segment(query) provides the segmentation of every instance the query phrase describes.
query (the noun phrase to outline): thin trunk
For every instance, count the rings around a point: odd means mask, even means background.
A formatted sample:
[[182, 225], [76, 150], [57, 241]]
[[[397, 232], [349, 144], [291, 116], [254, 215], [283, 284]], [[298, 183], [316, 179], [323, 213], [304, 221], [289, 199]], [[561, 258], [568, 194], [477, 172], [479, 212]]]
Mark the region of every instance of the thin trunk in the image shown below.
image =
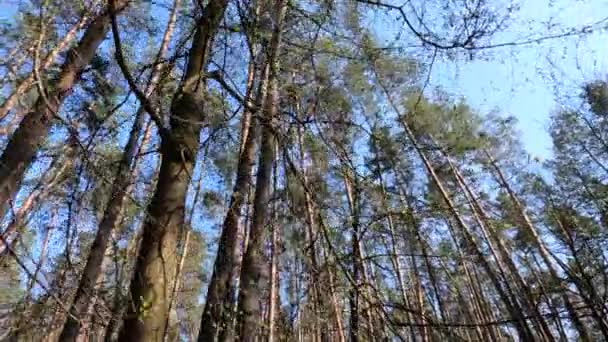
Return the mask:
[[[336, 295], [335, 278], [333, 270], [333, 266], [332, 268], [328, 269], [328, 279], [330, 295], [330, 299], [335, 322], [336, 322], [336, 328], [338, 336], [337, 342], [342, 342], [346, 341], [344, 333], [344, 327], [342, 321], [342, 312]], [[328, 259], [327, 255], [325, 255], [325, 259]], [[323, 250], [324, 254], [326, 254], [324, 248]]]
[[252, 187], [248, 185], [247, 198], [245, 205], [245, 217], [239, 225], [239, 227], [237, 235], [240, 243], [236, 246], [237, 250], [237, 257], [235, 265], [229, 276], [230, 282], [230, 287], [227, 302], [223, 304], [226, 306], [222, 320], [226, 325], [218, 336], [218, 341], [229, 342], [234, 341], [236, 333], [235, 331], [238, 287], [239, 287], [238, 276], [240, 273], [244, 253], [247, 248], [249, 235], [248, 230], [251, 220], [252, 202], [253, 194]]
[[278, 285], [279, 277], [277, 268], [278, 238], [277, 230], [278, 226], [274, 223], [271, 227], [272, 231], [271, 242], [271, 259], [270, 282], [270, 290], [268, 308], [268, 342], [275, 342], [275, 336], [277, 313], [276, 314], [278, 295]]
[[170, 134], [161, 138], [161, 163], [158, 181], [155, 193], [147, 211], [139, 254], [130, 288], [131, 300], [119, 338], [122, 341], [159, 341], [163, 339], [177, 266], [176, 248], [179, 231], [184, 222], [184, 208], [187, 191], [196, 157], [201, 126], [195, 123], [206, 119], [201, 110], [204, 101], [200, 97], [200, 93], [206, 91], [206, 82], [204, 77], [214, 36], [228, 4], [228, 0], [209, 1], [197, 24], [183, 80], [173, 99]]
[[[40, 271], [42, 267], [45, 262], [47, 254], [47, 249], [51, 231], [56, 222], [53, 222], [53, 224], [49, 226], [45, 227], [43, 240], [41, 244], [40, 251], [40, 255], [34, 271], [31, 278], [26, 291], [26, 297], [24, 301], [25, 303], [25, 307], [27, 307], [32, 297], [32, 291], [35, 285]], [[57, 214], [53, 213], [52, 221], [56, 221]]]
[[[528, 259], [528, 257], [524, 258], [524, 262], [527, 267], [530, 271], [538, 284], [541, 296], [544, 297], [551, 313], [559, 334], [560, 334], [560, 341], [567, 341], [567, 336], [565, 330], [561, 321], [561, 318], [557, 309], [559, 304], [551, 297], [546, 288], [543, 280], [541, 276], [537, 270], [541, 270], [541, 267], [537, 259], [536, 255], [532, 252], [532, 258], [537, 268], [534, 268]], [[581, 335], [581, 340], [588, 341], [583, 338]]]
[[[207, 297], [202, 317], [198, 341], [208, 341], [213, 340], [219, 336], [225, 336], [226, 330], [232, 330], [232, 317], [230, 304], [234, 302], [230, 297], [236, 268], [238, 263], [239, 246], [242, 241], [239, 237], [239, 218], [251, 184], [257, 125], [250, 108], [245, 108], [243, 113], [241, 133], [241, 146], [236, 178], [227, 212], [224, 220], [213, 270], [207, 292]], [[253, 60], [256, 56], [251, 56], [248, 71], [246, 102], [250, 104], [254, 85], [256, 68]], [[266, 96], [267, 74], [268, 67], [264, 70], [256, 97], [258, 102]]]
[[[202, 173], [201, 173], [195, 192], [191, 208], [185, 226], [184, 224], [185, 236], [183, 239], [182, 249], [172, 292], [173, 292], [170, 304], [170, 318], [167, 319], [167, 325], [165, 333], [165, 341], [177, 341], [179, 336], [179, 325], [176, 312], [179, 299], [179, 295], [183, 270], [189, 249], [190, 238], [192, 226], [192, 221], [197, 204], [200, 196], [200, 192], [204, 177]], [[207, 147], [203, 152], [203, 160], [205, 160], [208, 152]]]
[[9, 224], [6, 228], [0, 235], [2, 239], [0, 246], [4, 246], [0, 253], [0, 258], [7, 254], [8, 250], [2, 241], [9, 241], [9, 247], [18, 241], [20, 231], [24, 225], [27, 214], [41, 202], [48, 198], [51, 192], [55, 190], [65, 179], [66, 175], [73, 165], [72, 161], [76, 153], [76, 147], [71, 144], [63, 151], [65, 156], [55, 158], [49, 167], [43, 178], [30, 193], [22, 203], [18, 210], [14, 214]]
[[13, 198], [18, 191], [24, 175], [53, 124], [55, 116], [59, 110], [64, 100], [78, 80], [79, 76], [92, 59], [98, 47], [104, 39], [109, 27], [109, 15], [99, 16], [89, 24], [78, 44], [70, 50], [58, 76], [48, 84], [46, 94], [40, 94], [32, 109], [23, 120], [9, 141], [0, 159], [0, 209], [0, 217], [4, 214], [8, 207], [12, 205]]
[[179, 325], [176, 310], [181, 283], [181, 279], [183, 270], [189, 249], [191, 230], [188, 228], [184, 228], [188, 230], [186, 231], [180, 258], [172, 292], [173, 292], [169, 310], [170, 314], [166, 324], [165, 339], [167, 341], [178, 341], [179, 337]]
[[[315, 224], [312, 200], [309, 194], [305, 191], [305, 212], [306, 210], [305, 220], [306, 228], [304, 233], [305, 239], [305, 248], [308, 252], [308, 272], [310, 275], [311, 298], [313, 310], [314, 322], [314, 339], [320, 341], [322, 337], [321, 326], [321, 320], [319, 316], [319, 310], [323, 305], [321, 297], [321, 292], [319, 288], [319, 275], [321, 271], [319, 268], [316, 245], [317, 235]], [[308, 180], [307, 169], [305, 165], [305, 157], [302, 127], [298, 127], [297, 134], [299, 161], [299, 165], [302, 176], [302, 182], [308, 187]], [[296, 103], [295, 106], [297, 115], [301, 115], [299, 103]], [[341, 319], [338, 318], [337, 323], [341, 331]]]
[[[272, 216], [272, 222], [270, 223], [271, 233], [270, 262], [270, 283], [269, 290], [268, 313], [268, 320], [267, 324], [268, 328], [268, 335], [267, 342], [275, 342], [275, 335], [277, 314], [279, 283], [278, 263], [279, 243], [279, 226], [277, 222], [277, 206], [276, 201], [272, 206], [273, 211]], [[278, 147], [275, 145], [275, 160], [273, 176], [273, 192], [277, 194], [278, 162]]]
[[[482, 290], [477, 282], [473, 278], [468, 265], [469, 262], [465, 256], [463, 249], [458, 241], [458, 237], [449, 219], [446, 219], [446, 224], [458, 254], [464, 273], [469, 292], [469, 297], [472, 308], [471, 312], [475, 314], [476, 318], [473, 323], [478, 322], [485, 327], [483, 334], [489, 341], [497, 341], [499, 334], [493, 330], [495, 329], [487, 324], [493, 320], [491, 313], [491, 309]], [[483, 333], [479, 325], [475, 327], [479, 336]], [[450, 276], [447, 266], [445, 266], [446, 274]], [[464, 300], [465, 303], [469, 303], [469, 301]]]
[[[139, 107], [131, 131], [120, 162], [116, 171], [116, 175], [113, 181], [110, 198], [107, 204], [92, 245], [71, 307], [71, 314], [67, 320], [60, 338], [61, 341], [75, 341], [79, 335], [86, 334], [89, 318], [87, 314], [91, 305], [91, 300], [96, 297], [95, 289], [103, 274], [103, 261], [112, 235], [116, 233], [120, 223], [124, 205], [133, 173], [131, 171], [139, 149], [138, 142], [144, 123], [144, 109]], [[180, 0], [174, 0], [173, 6], [155, 62], [156, 63], [145, 91], [146, 96], [151, 96], [157, 86], [162, 67], [161, 60], [166, 53], [174, 27]], [[73, 317], [79, 317], [78, 321]]]
[[358, 342], [361, 333], [360, 322], [360, 295], [362, 283], [361, 280], [362, 276], [361, 263], [361, 258], [359, 239], [359, 220], [357, 199], [353, 192], [351, 176], [344, 174], [344, 181], [348, 203], [350, 211], [351, 223], [351, 252], [353, 280], [352, 288], [350, 290], [349, 304], [350, 306], [350, 340], [353, 342]]
[[250, 228], [249, 243], [248, 247], [243, 258], [238, 305], [239, 338], [243, 341], [254, 341], [257, 335], [261, 324], [260, 300], [268, 277], [264, 260], [263, 242], [264, 230], [267, 219], [267, 207], [270, 196], [270, 179], [274, 157], [275, 140], [273, 124], [278, 111], [279, 104], [278, 81], [279, 64], [277, 58], [280, 47], [283, 23], [288, 3], [284, 0], [278, 0], [273, 8], [276, 12], [271, 14], [274, 18], [274, 30], [270, 39], [267, 63], [269, 67], [268, 95], [264, 104], [264, 111], [260, 123], [262, 127], [260, 150], [252, 223]]
[[[320, 305], [321, 297], [318, 288], [319, 279], [318, 275], [320, 271], [315, 244], [317, 237], [317, 230], [315, 221], [314, 204], [310, 194], [306, 190], [304, 194], [306, 216], [305, 221], [307, 226], [306, 233], [306, 242], [310, 260], [311, 267], [310, 271], [315, 299], [313, 299], [315, 308]], [[335, 290], [333, 268], [326, 268], [329, 285], [329, 299], [334, 321], [335, 321], [337, 333], [337, 342], [346, 342], [342, 320], [341, 310], [337, 301]], [[300, 166], [303, 184], [306, 189], [309, 185], [308, 175], [304, 163], [305, 156], [303, 146], [303, 138], [302, 129], [298, 128], [298, 139]], [[322, 245], [321, 247], [325, 261], [328, 262], [328, 258]]]
[[[115, 341], [118, 331], [122, 326], [123, 316], [126, 310], [125, 299], [122, 293], [121, 285], [119, 282], [115, 290], [111, 317], [105, 332], [105, 341], [108, 342]], [[142, 221], [129, 241], [127, 248], [126, 255], [123, 265], [123, 270], [124, 274], [120, 280], [124, 279], [127, 283], [125, 287], [129, 286], [128, 282], [131, 281], [134, 271], [134, 265], [128, 261], [135, 260], [141, 243], [141, 237], [142, 227], [144, 222]]]

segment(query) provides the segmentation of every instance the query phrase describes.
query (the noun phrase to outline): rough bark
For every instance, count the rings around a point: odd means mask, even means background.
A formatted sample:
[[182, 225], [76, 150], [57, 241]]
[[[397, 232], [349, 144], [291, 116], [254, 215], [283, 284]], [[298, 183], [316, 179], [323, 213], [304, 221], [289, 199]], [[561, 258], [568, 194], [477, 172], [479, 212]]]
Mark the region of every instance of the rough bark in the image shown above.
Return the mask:
[[171, 108], [170, 133], [161, 139], [161, 163], [157, 186], [152, 200], [147, 209], [141, 244], [133, 278], [130, 285], [131, 301], [124, 319], [124, 324], [119, 335], [119, 341], [161, 341], [164, 336], [177, 266], [176, 248], [179, 232], [183, 225], [186, 195], [196, 157], [201, 126], [196, 123], [205, 120], [203, 109], [204, 101], [200, 96], [207, 90], [204, 75], [208, 61], [213, 38], [228, 4], [228, 0], [220, 0], [207, 3], [197, 24], [183, 80], [178, 91], [174, 96]]
[[[123, 211], [124, 204], [126, 199], [133, 174], [131, 170], [139, 149], [138, 142], [144, 123], [144, 109], [139, 107], [129, 137], [115, 175], [111, 190], [111, 194], [98, 228], [79, 282], [77, 290], [70, 310], [72, 315], [69, 315], [60, 337], [60, 341], [75, 341], [79, 335], [86, 335], [89, 324], [87, 314], [92, 303], [91, 302], [96, 295], [95, 290], [103, 274], [103, 261], [111, 236], [117, 232]], [[179, 0], [175, 0], [171, 14], [157, 55], [156, 62], [145, 92], [146, 96], [151, 96], [158, 83], [162, 68], [161, 59], [166, 53], [174, 27]]]

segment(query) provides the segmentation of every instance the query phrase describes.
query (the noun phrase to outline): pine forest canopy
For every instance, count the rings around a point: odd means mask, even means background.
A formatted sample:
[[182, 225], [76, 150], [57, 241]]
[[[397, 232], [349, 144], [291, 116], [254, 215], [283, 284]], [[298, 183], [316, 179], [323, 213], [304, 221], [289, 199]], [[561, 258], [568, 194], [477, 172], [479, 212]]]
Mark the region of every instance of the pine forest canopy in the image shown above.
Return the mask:
[[[345, 0], [341, 1], [251, 0], [0, 0], [0, 10], [12, 11], [0, 26], [0, 341], [569, 341], [608, 341], [608, 77], [596, 75], [577, 84], [565, 101], [555, 103], [548, 127], [553, 152], [545, 161], [530, 154], [521, 141], [516, 113], [486, 112], [436, 84], [431, 76], [437, 63], [467, 63], [481, 59], [498, 62], [504, 48], [537, 49], [544, 44], [605, 32], [608, 18], [586, 25], [557, 29], [553, 26], [506, 41], [502, 33], [521, 23], [521, 4], [514, 0]], [[563, 85], [555, 74], [547, 88]]]

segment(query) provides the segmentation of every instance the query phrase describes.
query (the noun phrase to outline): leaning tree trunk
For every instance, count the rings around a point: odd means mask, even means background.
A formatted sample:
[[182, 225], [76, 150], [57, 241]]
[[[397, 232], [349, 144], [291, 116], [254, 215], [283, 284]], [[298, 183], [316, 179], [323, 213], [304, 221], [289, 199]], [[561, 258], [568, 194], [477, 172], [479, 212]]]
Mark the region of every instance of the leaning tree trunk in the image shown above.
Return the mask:
[[478, 200], [476, 194], [470, 189], [458, 168], [451, 159], [449, 155], [442, 150], [448, 164], [453, 174], [457, 184], [464, 194], [466, 201], [471, 209], [474, 218], [481, 230], [491, 249], [499, 267], [504, 270], [505, 276], [508, 274], [505, 270], [509, 270], [511, 276], [508, 281], [514, 281], [516, 290], [518, 287], [522, 292], [522, 302], [537, 323], [539, 336], [543, 336], [542, 340], [554, 341], [553, 335], [533, 298], [533, 295], [528, 285], [526, 284], [512, 260], [505, 246], [502, 238], [496, 231], [489, 221], [488, 217]]
[[185, 200], [196, 156], [201, 126], [195, 123], [204, 120], [203, 101], [199, 96], [206, 88], [204, 73], [208, 62], [213, 38], [228, 4], [228, 0], [209, 1], [198, 22], [183, 80], [178, 91], [174, 96], [171, 108], [170, 133], [161, 138], [161, 156], [162, 160], [155, 194], [147, 210], [141, 244], [133, 278], [130, 287], [131, 299], [119, 337], [120, 341], [162, 341], [165, 334], [167, 316], [169, 312], [173, 286], [177, 268], [177, 258], [176, 251], [179, 232], [184, 223]]
[[387, 89], [380, 83], [389, 103], [394, 111], [398, 114], [401, 119], [399, 121], [403, 128], [408, 139], [421, 159], [431, 181], [438, 189], [442, 199], [445, 203], [467, 242], [472, 248], [475, 253], [478, 260], [488, 275], [505, 306], [512, 317], [519, 336], [522, 340], [534, 340], [534, 336], [523, 315], [517, 302], [505, 291], [509, 289], [508, 284], [503, 285], [490, 264], [483, 254], [478, 243], [456, 208], [442, 181], [437, 174], [426, 154], [422, 149], [414, 133], [407, 122], [403, 119], [405, 117], [398, 108]]
[[89, 24], [78, 44], [70, 50], [58, 76], [48, 84], [45, 90], [45, 94], [40, 94], [32, 109], [25, 117], [9, 141], [0, 159], [0, 216], [3, 216], [19, 188], [25, 172], [31, 163], [53, 124], [55, 116], [59, 110], [65, 98], [70, 92], [85, 67], [90, 62], [109, 29], [109, 15], [103, 15], [98, 17]]
[[420, 147], [416, 138], [409, 126], [405, 121], [400, 121], [411, 143], [422, 160], [426, 170], [431, 178], [431, 180], [437, 187], [443, 199], [467, 243], [471, 246], [476, 255], [477, 259], [486, 272], [503, 302], [513, 319], [519, 335], [522, 340], [534, 340], [534, 336], [523, 315], [523, 314], [516, 301], [507, 294], [509, 287], [504, 288], [497, 275], [488, 261], [481, 251], [479, 244], [471, 233], [470, 229], [458, 212], [453, 202], [429, 160], [424, 152]]
[[[70, 310], [71, 314], [65, 324], [59, 341], [75, 341], [79, 335], [86, 335], [89, 325], [87, 314], [94, 298], [96, 286], [103, 275], [103, 262], [110, 238], [118, 230], [124, 203], [132, 176], [131, 168], [139, 149], [137, 143], [144, 123], [144, 109], [140, 108], [137, 112], [133, 125], [112, 185], [111, 194], [92, 245]], [[173, 8], [156, 58], [155, 65], [145, 92], [146, 96], [151, 96], [158, 83], [162, 67], [161, 60], [167, 51], [174, 26], [180, 0], [174, 0]]]
[[[532, 239], [539, 251], [542, 259], [546, 266], [552, 278], [557, 282], [561, 297], [568, 312], [575, 328], [579, 334], [579, 337], [584, 341], [591, 340], [590, 334], [587, 328], [578, 316], [578, 314], [567, 294], [568, 290], [566, 285], [561, 279], [551, 259], [550, 254], [544, 242], [541, 238], [536, 228], [533, 224], [524, 207], [506, 179], [502, 171], [490, 153], [486, 150], [484, 150], [486, 156], [489, 162], [496, 174], [496, 178], [501, 187], [505, 189], [523, 221], [524, 225], [532, 237]], [[601, 318], [598, 323], [602, 330], [607, 339], [606, 333], [608, 329]]]

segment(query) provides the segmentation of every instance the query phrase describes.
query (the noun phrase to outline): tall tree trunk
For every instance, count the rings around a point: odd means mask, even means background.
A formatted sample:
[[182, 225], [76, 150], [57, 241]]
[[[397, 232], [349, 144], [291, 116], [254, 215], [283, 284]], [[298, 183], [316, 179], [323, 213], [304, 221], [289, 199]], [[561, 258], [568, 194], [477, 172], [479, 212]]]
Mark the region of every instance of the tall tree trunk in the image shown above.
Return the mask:
[[450, 213], [460, 229], [467, 242], [473, 249], [478, 260], [490, 278], [495, 288], [513, 319], [520, 338], [524, 340], [533, 340], [534, 336], [515, 300], [508, 293], [493, 269], [484, 256], [477, 241], [471, 233], [469, 228], [455, 207], [453, 202], [436, 172], [426, 154], [420, 146], [416, 136], [405, 119], [405, 117], [394, 102], [388, 90], [380, 83], [389, 103], [393, 109], [400, 117], [399, 122], [402, 126], [408, 139], [421, 159], [431, 181], [437, 188]]
[[[138, 110], [112, 185], [110, 198], [106, 206], [79, 282], [77, 290], [71, 308], [71, 314], [65, 324], [60, 339], [62, 341], [75, 341], [79, 335], [87, 334], [89, 324], [87, 314], [91, 305], [91, 300], [96, 297], [95, 289], [103, 274], [103, 262], [111, 236], [117, 233], [132, 176], [132, 167], [139, 149], [138, 142], [144, 124], [144, 110], [142, 106]], [[155, 61], [155, 65], [145, 91], [146, 96], [151, 96], [158, 83], [163, 66], [161, 60], [166, 54], [174, 27], [180, 0], [174, 0], [172, 9], [159, 50]]]
[[269, 67], [268, 93], [264, 105], [264, 112], [260, 120], [262, 128], [257, 178], [252, 221], [249, 236], [249, 243], [243, 259], [242, 265], [238, 307], [238, 314], [239, 336], [241, 341], [254, 341], [257, 335], [261, 324], [260, 300], [267, 280], [267, 268], [264, 264], [263, 236], [267, 217], [267, 207], [270, 195], [270, 179], [274, 157], [275, 140], [274, 133], [274, 122], [279, 106], [278, 81], [279, 64], [277, 58], [280, 47], [283, 23], [287, 7], [287, 0], [277, 0], [273, 7], [274, 27], [268, 48], [267, 63]]
[[25, 117], [9, 141], [0, 159], [0, 216], [3, 216], [7, 209], [12, 203], [13, 198], [18, 191], [25, 172], [30, 165], [53, 123], [55, 116], [85, 67], [90, 62], [109, 29], [109, 15], [102, 15], [93, 20], [88, 26], [78, 44], [70, 50], [58, 76], [48, 84], [45, 90], [46, 94], [40, 94], [32, 109]]
[[[446, 219], [446, 224], [459, 257], [459, 261], [462, 265], [466, 282], [468, 289], [470, 302], [472, 307], [471, 312], [475, 314], [476, 318], [473, 320], [480, 323], [480, 325], [475, 327], [477, 328], [478, 336], [482, 334], [480, 326], [484, 326], [483, 335], [489, 340], [492, 341], [498, 340], [499, 334], [494, 331], [493, 327], [487, 324], [493, 320], [491, 313], [491, 309], [486, 299], [479, 283], [475, 282], [467, 262], [469, 262], [465, 256], [463, 249], [458, 241], [458, 237], [452, 224], [449, 219]], [[450, 276], [447, 266], [445, 266], [446, 274]], [[464, 303], [470, 303], [465, 298]]]
[[[313, 307], [316, 314], [318, 307], [321, 303], [321, 292], [319, 289], [319, 279], [318, 275], [321, 270], [318, 262], [315, 242], [317, 239], [317, 230], [315, 222], [314, 204], [309, 191], [304, 191], [305, 208], [306, 212], [305, 221], [307, 228], [305, 232], [306, 248], [309, 252], [311, 274], [313, 297]], [[329, 289], [329, 303], [335, 323], [335, 329], [337, 333], [337, 342], [345, 342], [344, 330], [341, 312], [336, 296], [334, 282], [333, 268], [324, 269], [327, 273]], [[303, 184], [305, 188], [309, 187], [308, 173], [305, 164], [305, 156], [303, 142], [303, 133], [300, 126], [297, 132], [300, 166]], [[326, 255], [323, 246], [321, 246], [325, 261], [329, 261]]]
[[[314, 222], [314, 213], [312, 207], [312, 201], [309, 194], [305, 190], [304, 194], [305, 214], [304, 222], [305, 224], [304, 237], [304, 250], [307, 251], [305, 261], [311, 289], [310, 300], [313, 313], [313, 342], [318, 341], [322, 341], [323, 334], [328, 332], [323, 330], [323, 326], [329, 326], [329, 322], [322, 323], [323, 319], [320, 314], [320, 311], [323, 306], [321, 295], [319, 280], [319, 276], [321, 271], [319, 268], [316, 244], [317, 238], [317, 234]], [[305, 187], [308, 187], [308, 170], [305, 164], [306, 156], [303, 138], [303, 126], [298, 126], [296, 134], [299, 166], [302, 177], [302, 181]], [[303, 118], [300, 105], [300, 99], [296, 98], [293, 105], [296, 114], [299, 118]]]
[[186, 195], [196, 157], [201, 126], [195, 123], [205, 119], [203, 111], [204, 100], [200, 97], [206, 90], [205, 73], [214, 36], [228, 4], [228, 0], [220, 0], [207, 3], [197, 24], [183, 80], [178, 91], [174, 96], [171, 108], [170, 133], [161, 139], [161, 166], [156, 190], [148, 209], [143, 230], [142, 240], [133, 278], [130, 285], [131, 300], [119, 338], [122, 341], [159, 341], [163, 339], [177, 266], [176, 248], [180, 229], [184, 222], [184, 210]]
[[359, 239], [359, 224], [358, 203], [352, 188], [352, 181], [350, 175], [344, 174], [344, 181], [348, 203], [350, 209], [351, 225], [351, 253], [353, 281], [349, 296], [350, 314], [350, 340], [353, 342], [358, 342], [361, 334], [360, 319], [360, 295], [362, 283], [361, 257]]
[[[553, 320], [560, 336], [560, 341], [565, 341], [568, 339], [558, 310], [559, 306], [556, 300], [554, 300], [548, 292], [541, 275], [538, 271], [542, 269], [534, 253], [530, 253], [535, 265], [531, 263], [528, 256], [525, 257], [523, 261], [538, 284], [540, 295], [545, 298], [548, 307], [553, 316]], [[579, 336], [582, 341], [588, 341], [588, 336], [584, 336], [579, 333]], [[576, 330], [580, 329], [575, 325], [579, 324], [573, 320]], [[575, 318], [580, 323], [582, 323], [578, 317]], [[567, 306], [568, 312], [570, 310]]]
[[[277, 316], [277, 310], [279, 303], [279, 273], [278, 268], [279, 240], [279, 225], [277, 222], [278, 215], [276, 201], [272, 206], [272, 222], [270, 223], [271, 231], [270, 262], [270, 281], [268, 307], [268, 335], [267, 342], [274, 342], [276, 337], [275, 333]], [[273, 176], [273, 192], [277, 194], [278, 162], [278, 147], [275, 146], [275, 160]]]
[[[250, 187], [255, 145], [257, 127], [251, 107], [246, 106], [243, 113], [241, 135], [241, 145], [236, 178], [231, 197], [230, 204], [223, 222], [222, 231], [218, 245], [218, 249], [209, 285], [199, 333], [199, 341], [209, 341], [223, 335], [225, 330], [232, 330], [232, 317], [230, 305], [233, 301], [230, 297], [233, 280], [238, 262], [239, 246], [242, 241], [239, 237], [239, 218]], [[250, 106], [255, 79], [256, 67], [253, 60], [256, 56], [250, 56], [251, 60], [248, 67], [248, 73], [246, 95], [246, 103]], [[266, 92], [268, 67], [265, 67], [260, 82], [256, 102], [264, 99]]]

